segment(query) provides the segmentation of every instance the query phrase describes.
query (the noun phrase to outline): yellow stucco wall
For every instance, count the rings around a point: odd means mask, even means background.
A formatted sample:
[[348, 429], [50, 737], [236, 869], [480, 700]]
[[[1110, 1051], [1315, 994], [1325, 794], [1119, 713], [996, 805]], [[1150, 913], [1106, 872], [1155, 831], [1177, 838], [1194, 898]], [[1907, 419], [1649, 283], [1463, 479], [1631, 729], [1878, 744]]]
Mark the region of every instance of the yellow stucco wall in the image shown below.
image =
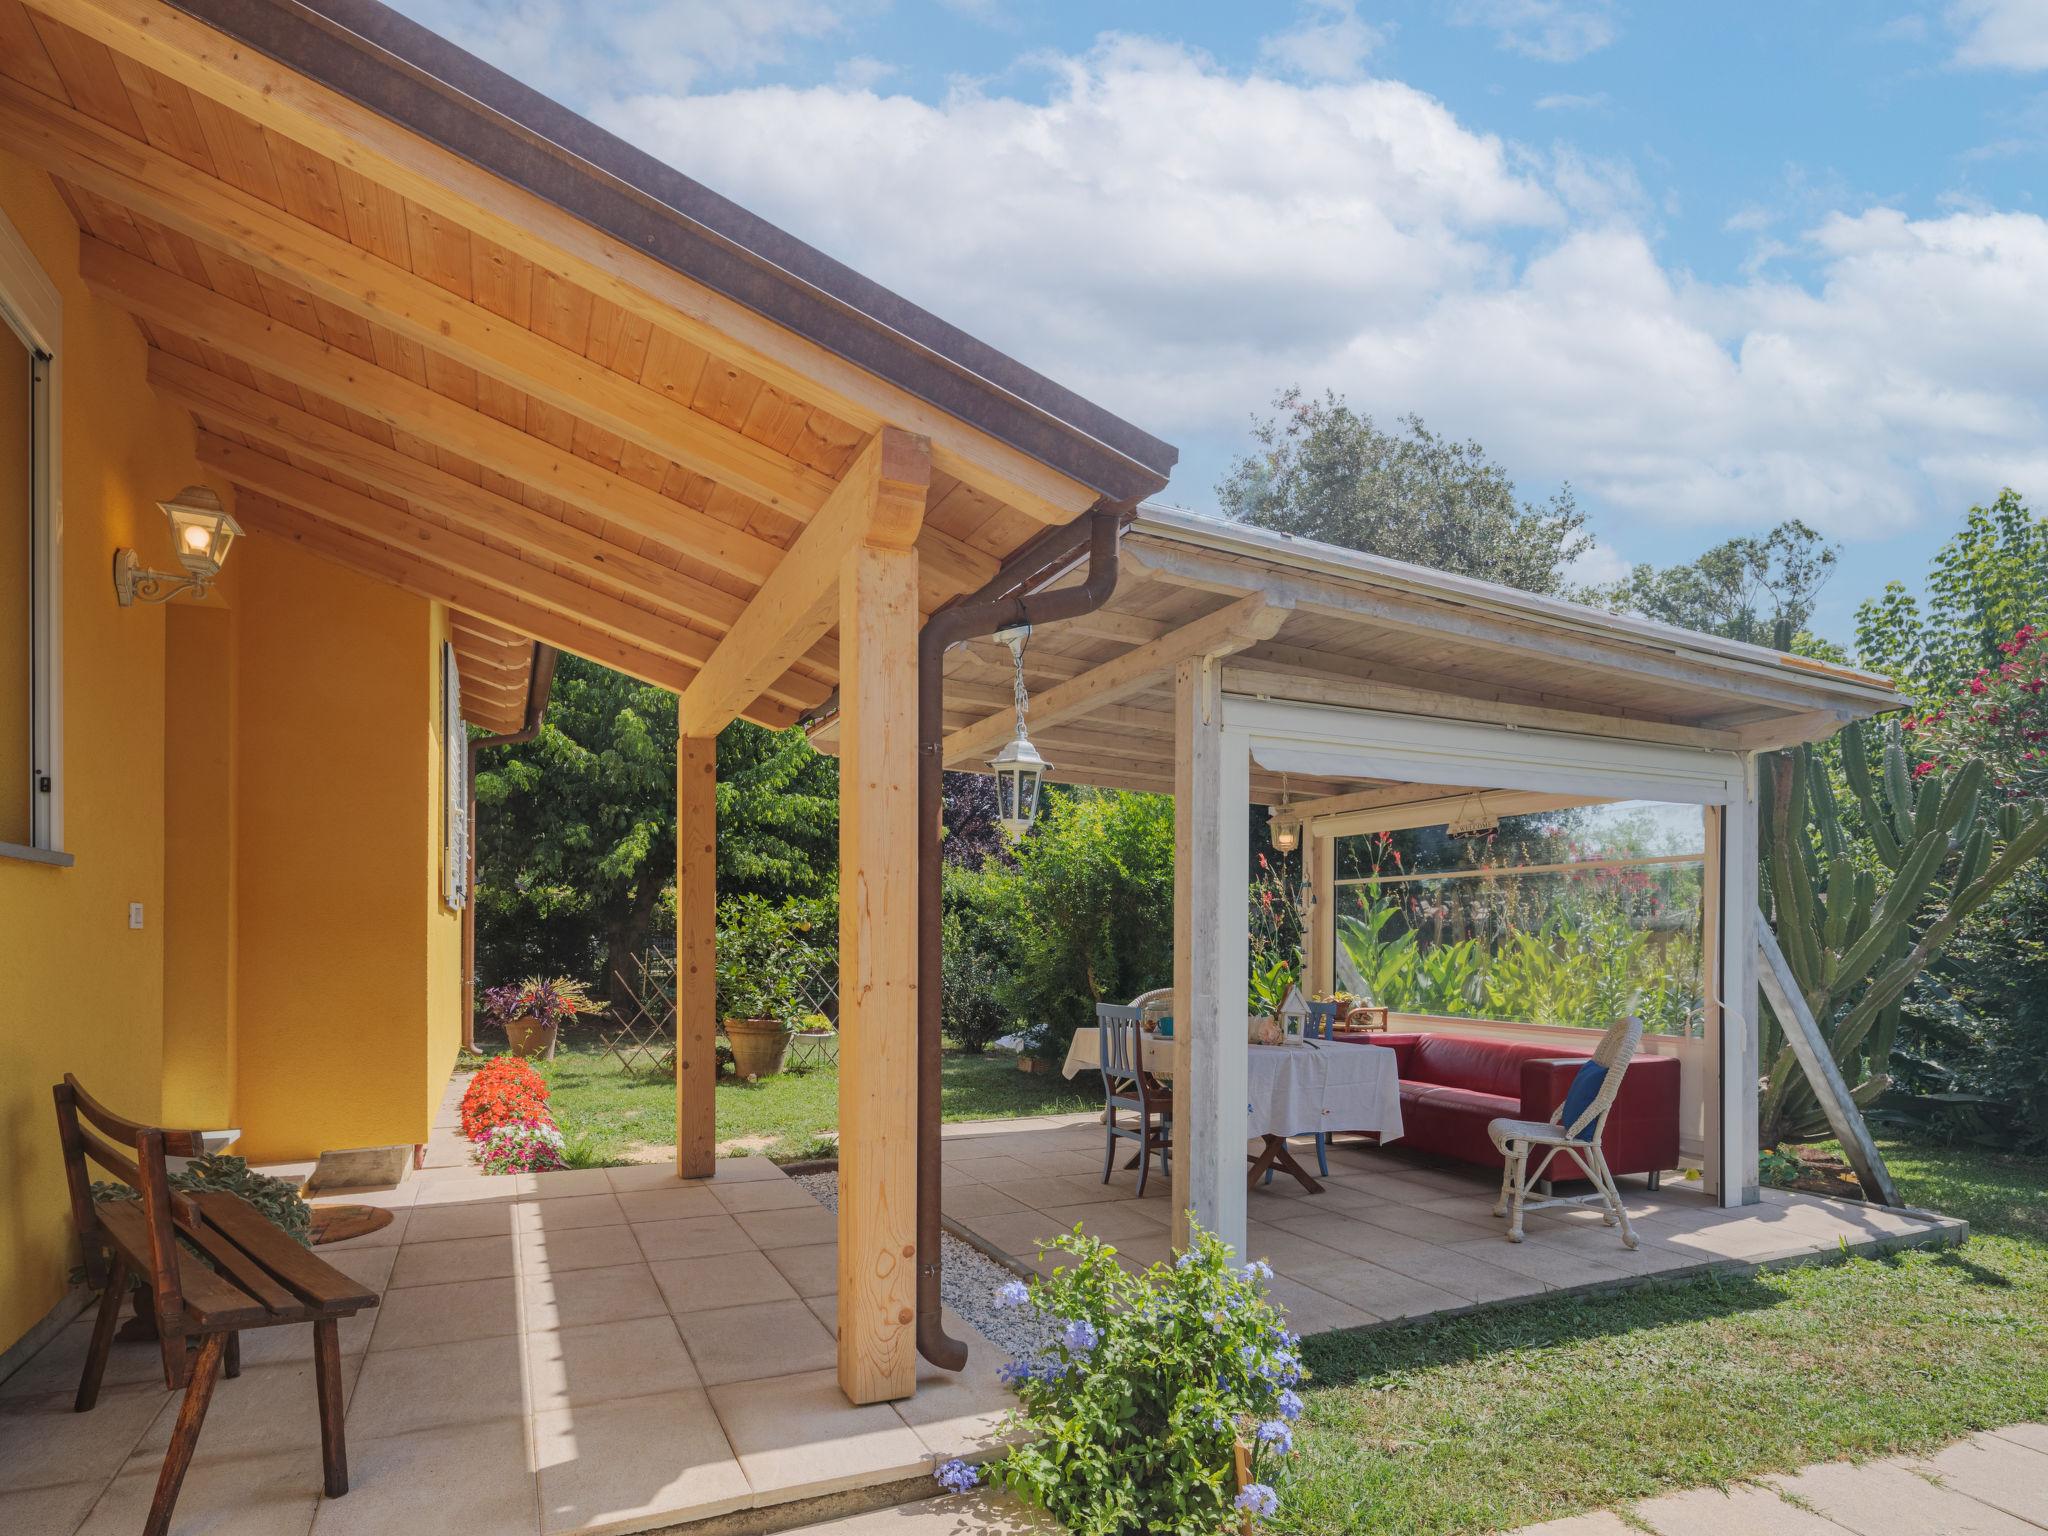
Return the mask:
[[[0, 1351], [61, 1303], [75, 1254], [49, 1089], [68, 1070], [111, 1106], [143, 1120], [244, 1128], [240, 1152], [254, 1160], [300, 1159], [329, 1148], [424, 1141], [458, 1041], [460, 926], [440, 900], [439, 644], [447, 622], [437, 607], [256, 534], [242, 539], [208, 602], [117, 607], [109, 571], [116, 547], [136, 547], [146, 564], [171, 565], [170, 537], [155, 501], [206, 476], [193, 460], [190, 416], [147, 390], [143, 337], [127, 315], [94, 299], [77, 279], [77, 228], [46, 177], [0, 152], [0, 205], [62, 297], [63, 680], [66, 870], [0, 856], [0, 1168]], [[128, 904], [140, 901], [145, 923], [131, 930]]]
[[237, 554], [240, 727], [237, 746], [237, 1125], [245, 1132], [240, 1151], [254, 1161], [304, 1160], [326, 1149], [423, 1141], [447, 1066], [432, 1045], [435, 986], [453, 953], [421, 903], [438, 887], [438, 800], [422, 760], [433, 758], [438, 680], [431, 665], [438, 619], [431, 604], [309, 556], [275, 539], [250, 538]]
[[[235, 1124], [236, 1065], [236, 692], [237, 670], [233, 611], [223, 605], [179, 602], [163, 609], [165, 626], [163, 1073], [162, 1115], [177, 1126], [226, 1127]], [[223, 578], [231, 585], [239, 576], [239, 558]]]
[[427, 835], [432, 856], [426, 862], [427, 963], [426, 1114], [431, 1123], [460, 1047], [462, 1009], [466, 1006], [462, 975], [462, 925], [459, 911], [445, 905], [444, 873], [447, 820], [443, 777], [446, 761], [443, 725], [446, 715], [440, 696], [442, 648], [451, 635], [445, 608], [433, 606], [428, 659], [431, 727], [426, 772]]
[[[65, 1071], [76, 1072], [97, 1096], [140, 1116], [159, 1114], [162, 1082], [164, 698], [165, 618], [159, 607], [118, 608], [109, 572], [115, 548], [132, 545], [163, 565], [173, 552], [156, 500], [199, 478], [187, 413], [157, 400], [144, 385], [144, 342], [128, 317], [92, 300], [77, 278], [77, 228], [46, 177], [0, 153], [0, 206], [62, 296], [63, 656], [65, 844], [76, 865], [60, 870], [0, 857], [0, 1133], [0, 1347], [17, 1337], [62, 1298], [72, 1247], [50, 1092]], [[130, 930], [127, 907], [144, 903], [144, 927]]]

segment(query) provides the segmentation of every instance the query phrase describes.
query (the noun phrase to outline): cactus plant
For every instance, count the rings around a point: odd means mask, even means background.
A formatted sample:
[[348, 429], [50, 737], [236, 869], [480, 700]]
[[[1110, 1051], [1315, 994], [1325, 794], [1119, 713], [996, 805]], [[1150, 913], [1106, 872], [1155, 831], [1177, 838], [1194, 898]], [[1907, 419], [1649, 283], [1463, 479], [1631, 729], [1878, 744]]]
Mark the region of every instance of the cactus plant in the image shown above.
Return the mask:
[[[1873, 770], [1864, 727], [1851, 726], [1839, 735], [1843, 780], [1855, 801], [1866, 843], [1853, 844], [1828, 774], [1807, 745], [1770, 756], [1761, 783], [1761, 905], [1858, 1108], [1868, 1108], [1885, 1090], [1902, 1000], [1914, 979], [1936, 958], [1963, 921], [2048, 844], [2048, 805], [1996, 802], [1984, 764], [1972, 760], [1951, 773], [1928, 764], [1912, 769], [1896, 725], [1882, 726], [1879, 761]], [[1826, 1118], [1784, 1038], [1782, 1025], [1766, 1010], [1762, 1046], [1767, 1078], [1760, 1114], [1760, 1140], [1765, 1147], [1829, 1135]]]

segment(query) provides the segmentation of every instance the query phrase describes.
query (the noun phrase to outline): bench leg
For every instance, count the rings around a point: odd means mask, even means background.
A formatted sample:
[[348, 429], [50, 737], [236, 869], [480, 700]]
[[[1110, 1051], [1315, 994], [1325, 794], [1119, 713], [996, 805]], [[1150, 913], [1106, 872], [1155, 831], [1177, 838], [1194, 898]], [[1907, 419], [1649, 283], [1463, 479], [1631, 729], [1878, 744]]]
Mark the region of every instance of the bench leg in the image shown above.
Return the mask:
[[321, 1318], [314, 1323], [316, 1380], [321, 1434], [324, 1488], [327, 1498], [339, 1498], [348, 1492], [347, 1460], [344, 1433], [344, 1409], [337, 1319]]
[[90, 1411], [96, 1404], [115, 1333], [127, 1278], [126, 1262], [116, 1256], [109, 1280], [101, 1296], [88, 1355], [74, 1404], [74, 1410], [81, 1413]]
[[239, 1342], [239, 1330], [227, 1334], [224, 1354], [223, 1375], [228, 1379], [237, 1379], [241, 1373], [241, 1354]]
[[172, 1515], [218, 1376], [225, 1345], [223, 1334], [213, 1333], [202, 1337], [190, 1374], [142, 1536], [167, 1536]]

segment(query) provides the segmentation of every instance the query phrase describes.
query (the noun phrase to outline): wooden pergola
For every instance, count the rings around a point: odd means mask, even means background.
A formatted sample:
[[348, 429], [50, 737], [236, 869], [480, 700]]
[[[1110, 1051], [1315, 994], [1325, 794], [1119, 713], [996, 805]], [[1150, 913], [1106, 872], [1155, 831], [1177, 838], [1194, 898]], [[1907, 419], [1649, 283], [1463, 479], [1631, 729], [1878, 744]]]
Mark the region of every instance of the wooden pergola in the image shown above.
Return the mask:
[[[1164, 486], [1174, 450], [927, 314], [370, 0], [0, 0], [0, 145], [48, 171], [76, 218], [83, 281], [136, 319], [152, 386], [191, 409], [201, 462], [234, 492], [234, 512], [252, 537], [277, 539], [451, 609], [468, 721], [504, 733], [524, 717], [534, 643], [571, 651], [677, 692], [679, 703], [679, 1164], [687, 1177], [713, 1172], [714, 737], [736, 717], [784, 728], [836, 697], [842, 744], [840, 1383], [858, 1403], [912, 1392], [914, 963], [915, 653], [922, 616], [987, 582], [1031, 536], [1102, 505], [1127, 507]], [[876, 210], [916, 238], [908, 188], [901, 207]]]
[[[1175, 1014], [1186, 1057], [1176, 1077], [1186, 1135], [1173, 1162], [1174, 1204], [1242, 1247], [1244, 1214], [1245, 993], [1250, 806], [1276, 806], [1303, 831], [1310, 901], [1309, 967], [1316, 988], [1332, 987], [1335, 839], [1362, 832], [1444, 824], [1479, 790], [1495, 815], [1638, 798], [1704, 808], [1707, 995], [1703, 1175], [1723, 1205], [1757, 1199], [1756, 754], [1833, 734], [1842, 724], [1896, 706], [1892, 685], [1880, 677], [1392, 561], [1149, 506], [1125, 530], [1117, 591], [1097, 612], [1034, 633], [1025, 653], [1031, 735], [1061, 781], [1173, 793], [1176, 801]], [[946, 663], [946, 766], [972, 769], [1014, 731], [1008, 649], [979, 641], [952, 650]]]

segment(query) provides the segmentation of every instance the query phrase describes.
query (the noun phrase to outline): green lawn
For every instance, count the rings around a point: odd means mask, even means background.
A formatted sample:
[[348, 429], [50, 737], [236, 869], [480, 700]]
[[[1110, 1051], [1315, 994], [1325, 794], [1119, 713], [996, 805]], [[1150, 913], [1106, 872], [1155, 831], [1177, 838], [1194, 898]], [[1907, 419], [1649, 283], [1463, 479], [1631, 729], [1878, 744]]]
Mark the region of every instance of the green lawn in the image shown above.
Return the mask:
[[[564, 1046], [553, 1063], [541, 1064], [551, 1088], [550, 1106], [567, 1140], [584, 1153], [577, 1161], [632, 1160], [639, 1148], [673, 1146], [675, 1137], [675, 1086], [671, 1076], [627, 1072], [610, 1055]], [[830, 1066], [787, 1072], [748, 1085], [726, 1078], [716, 1090], [716, 1134], [720, 1143], [743, 1142], [735, 1149], [783, 1160], [836, 1154], [837, 1070]], [[1092, 1076], [1072, 1085], [1056, 1076], [1022, 1074], [1009, 1054], [968, 1055], [948, 1049], [942, 1068], [942, 1115], [948, 1121], [1050, 1114], [1101, 1107], [1100, 1090]]]
[[2048, 1162], [1889, 1144], [1885, 1152], [1908, 1200], [1970, 1220], [1974, 1236], [1963, 1250], [1851, 1261], [1775, 1274], [1651, 1287], [1604, 1299], [1530, 1304], [1392, 1330], [1317, 1337], [1304, 1346], [1312, 1373], [1303, 1446], [1278, 1525], [1292, 1532], [1420, 1535], [1502, 1530], [1685, 1487], [1722, 1483], [1839, 1456], [1881, 1455], [1929, 1447], [1980, 1429], [2048, 1416]]

